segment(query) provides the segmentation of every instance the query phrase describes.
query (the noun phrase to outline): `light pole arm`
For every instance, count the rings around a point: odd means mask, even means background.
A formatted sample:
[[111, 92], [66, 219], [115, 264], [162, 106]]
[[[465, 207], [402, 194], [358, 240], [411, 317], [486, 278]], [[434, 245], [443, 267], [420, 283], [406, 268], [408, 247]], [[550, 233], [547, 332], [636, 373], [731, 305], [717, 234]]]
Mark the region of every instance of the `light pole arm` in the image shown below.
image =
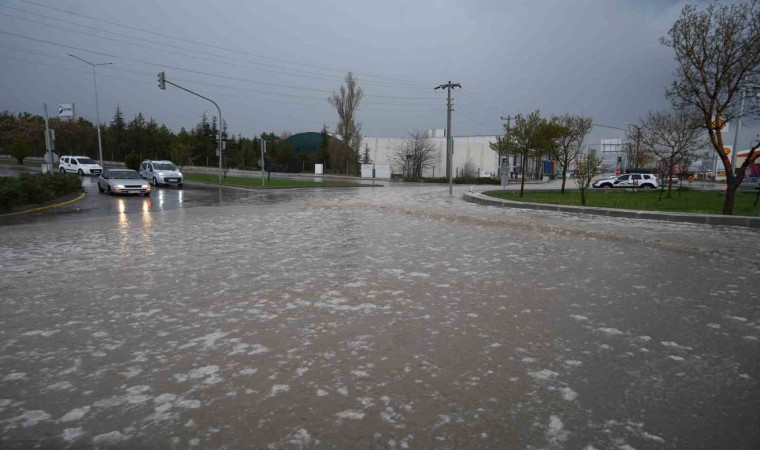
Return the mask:
[[[219, 106], [216, 102], [211, 99], [179, 85], [170, 81], [165, 79], [164, 82], [187, 92], [206, 100], [210, 102], [217, 108], [219, 116], [219, 143], [218, 147], [219, 157], [219, 185], [222, 186], [222, 177], [223, 171], [222, 162], [223, 140], [223, 126], [221, 110]], [[221, 196], [221, 190], [220, 193]]]

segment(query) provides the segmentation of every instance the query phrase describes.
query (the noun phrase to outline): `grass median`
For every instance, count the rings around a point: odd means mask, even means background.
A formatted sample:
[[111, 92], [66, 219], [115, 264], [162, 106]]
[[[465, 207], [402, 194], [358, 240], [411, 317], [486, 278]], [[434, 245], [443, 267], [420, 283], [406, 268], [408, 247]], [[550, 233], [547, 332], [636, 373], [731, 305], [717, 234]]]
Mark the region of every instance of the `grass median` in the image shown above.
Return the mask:
[[[627, 191], [590, 190], [587, 191], [587, 206], [609, 208], [636, 210], [671, 212], [680, 212], [700, 214], [721, 214], [725, 198], [724, 193], [719, 191], [698, 190], [684, 189], [672, 192], [672, 197], [668, 199], [664, 194], [660, 201], [660, 192], [651, 190]], [[548, 204], [576, 206], [580, 206], [580, 194], [576, 191], [569, 191], [564, 194], [557, 192], [526, 191], [521, 199], [518, 192], [489, 192], [492, 197], [509, 200]], [[760, 216], [760, 205], [754, 206], [757, 193], [738, 191], [733, 215], [754, 216]]]
[[[356, 183], [337, 181], [314, 181], [302, 180], [280, 179], [276, 179], [264, 180], [264, 189], [281, 188], [320, 187], [356, 187], [361, 185]], [[223, 185], [262, 189], [262, 183], [261, 178], [243, 177], [234, 177], [226, 176], [223, 181]], [[218, 175], [186, 174], [184, 176], [186, 181], [214, 184], [218, 184], [219, 179]]]

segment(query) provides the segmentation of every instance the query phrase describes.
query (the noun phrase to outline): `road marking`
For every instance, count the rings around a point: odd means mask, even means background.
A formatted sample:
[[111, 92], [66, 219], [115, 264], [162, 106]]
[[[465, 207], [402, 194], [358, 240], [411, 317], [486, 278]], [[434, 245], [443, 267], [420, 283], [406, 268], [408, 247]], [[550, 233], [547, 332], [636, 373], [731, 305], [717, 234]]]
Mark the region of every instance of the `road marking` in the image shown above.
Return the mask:
[[44, 206], [10, 213], [0, 214], [0, 217], [5, 217], [10, 216], [42, 210], [55, 207], [64, 206], [75, 202], [80, 200], [87, 195], [83, 193], [77, 197], [73, 199], [63, 202], [51, 205]]

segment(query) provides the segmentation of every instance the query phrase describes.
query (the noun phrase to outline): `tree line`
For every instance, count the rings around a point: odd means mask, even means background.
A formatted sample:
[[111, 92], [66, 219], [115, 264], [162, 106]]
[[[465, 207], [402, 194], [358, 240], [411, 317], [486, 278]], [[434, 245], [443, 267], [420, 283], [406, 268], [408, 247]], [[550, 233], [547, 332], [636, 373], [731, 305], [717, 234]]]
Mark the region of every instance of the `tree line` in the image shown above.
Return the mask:
[[[217, 151], [220, 128], [217, 118], [204, 113], [196, 124], [189, 129], [182, 127], [179, 132], [174, 132], [165, 125], [138, 112], [131, 120], [126, 120], [123, 112], [118, 105], [110, 121], [101, 127], [104, 161], [126, 161], [130, 155], [134, 159], [168, 159], [179, 165], [218, 167]], [[266, 140], [265, 169], [283, 172], [300, 172], [306, 168], [313, 168], [314, 163], [322, 163], [326, 172], [345, 172], [357, 166], [350, 161], [354, 153], [341, 142], [331, 137], [327, 127], [323, 127], [319, 151], [296, 153], [287, 141], [290, 133], [265, 132], [258, 136], [250, 137], [228, 133], [226, 123], [222, 121], [221, 130], [225, 144], [223, 164], [225, 168], [233, 168], [257, 170], [261, 168], [261, 142]], [[29, 156], [42, 157], [46, 150], [44, 134], [44, 117], [26, 112], [15, 114], [4, 110], [0, 115], [0, 154], [8, 154], [16, 158], [20, 164]], [[55, 152], [60, 155], [66, 154], [87, 156], [98, 160], [97, 128], [94, 123], [81, 117], [73, 119], [49, 118], [49, 127], [55, 130]]]

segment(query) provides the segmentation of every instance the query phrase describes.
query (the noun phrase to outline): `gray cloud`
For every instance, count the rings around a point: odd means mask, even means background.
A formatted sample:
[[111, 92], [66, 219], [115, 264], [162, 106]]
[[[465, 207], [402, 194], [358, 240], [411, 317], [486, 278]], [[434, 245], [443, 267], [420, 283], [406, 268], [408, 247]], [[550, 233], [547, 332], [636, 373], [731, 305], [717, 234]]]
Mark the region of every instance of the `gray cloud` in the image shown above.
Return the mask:
[[[3, 110], [41, 112], [42, 103], [76, 102], [78, 114], [94, 120], [94, 102], [89, 67], [66, 56], [70, 52], [97, 62], [114, 61], [114, 66], [99, 70], [101, 121], [109, 119], [118, 103], [129, 117], [140, 111], [173, 128], [193, 126], [203, 112], [214, 113], [213, 106], [171, 87], [161, 92], [156, 86], [156, 73], [163, 68], [169, 78], [216, 99], [232, 132], [248, 135], [265, 131], [316, 131], [325, 123], [333, 129], [338, 118], [325, 100], [349, 69], [355, 72], [367, 95], [359, 115], [366, 135], [399, 137], [414, 128], [443, 128], [445, 124], [445, 97], [434, 86], [450, 80], [462, 83], [463, 89], [455, 94], [454, 134], [491, 134], [501, 132], [500, 114], [514, 114], [540, 108], [546, 115], [567, 112], [592, 115], [596, 122], [620, 127], [650, 111], [669, 107], [664, 95], [674, 68], [671, 51], [658, 43], [678, 15], [683, 3], [674, 1], [615, 1], [601, 0], [512, 2], [477, 0], [355, 2], [346, 0], [311, 1], [201, 2], [196, 0], [155, 2], [146, 0], [89, 2], [82, 0], [33, 0], [37, 3], [232, 50], [204, 46], [91, 20], [17, 0], [0, 2], [33, 14], [0, 7], [0, 31], [33, 38], [39, 41], [3, 34], [1, 41], [0, 106]], [[616, 131], [596, 128], [588, 142], [621, 135]], [[41, 15], [107, 30], [103, 32], [45, 18]], [[758, 131], [748, 127], [742, 138], [746, 144]]]

